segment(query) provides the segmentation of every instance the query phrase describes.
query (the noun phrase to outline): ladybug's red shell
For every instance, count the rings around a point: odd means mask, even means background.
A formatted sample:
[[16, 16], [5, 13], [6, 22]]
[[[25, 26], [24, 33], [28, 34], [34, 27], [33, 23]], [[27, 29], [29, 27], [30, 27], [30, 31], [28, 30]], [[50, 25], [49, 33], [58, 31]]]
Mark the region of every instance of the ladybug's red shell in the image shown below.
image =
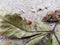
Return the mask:
[[30, 25], [32, 24], [32, 21], [30, 20], [29, 19], [27, 23]]

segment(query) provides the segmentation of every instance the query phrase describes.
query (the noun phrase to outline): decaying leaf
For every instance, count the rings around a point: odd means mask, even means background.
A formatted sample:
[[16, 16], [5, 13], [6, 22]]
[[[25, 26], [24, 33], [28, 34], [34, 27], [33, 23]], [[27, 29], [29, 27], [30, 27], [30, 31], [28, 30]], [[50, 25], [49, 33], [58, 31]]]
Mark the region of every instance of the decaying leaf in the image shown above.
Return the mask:
[[[26, 20], [26, 19], [21, 17], [20, 14], [15, 14], [17, 13], [13, 14], [8, 14], [3, 17], [1, 14], [0, 16], [2, 20], [1, 22], [0, 20], [1, 24], [0, 22], [1, 25], [0, 26], [1, 32], [0, 30], [0, 35], [7, 37], [15, 37], [20, 38], [29, 36], [42, 33], [42, 32], [39, 31], [49, 31], [52, 29], [47, 25], [45, 24], [41, 21], [37, 21], [33, 24], [29, 25]], [[47, 32], [45, 32], [45, 33], [46, 33]]]

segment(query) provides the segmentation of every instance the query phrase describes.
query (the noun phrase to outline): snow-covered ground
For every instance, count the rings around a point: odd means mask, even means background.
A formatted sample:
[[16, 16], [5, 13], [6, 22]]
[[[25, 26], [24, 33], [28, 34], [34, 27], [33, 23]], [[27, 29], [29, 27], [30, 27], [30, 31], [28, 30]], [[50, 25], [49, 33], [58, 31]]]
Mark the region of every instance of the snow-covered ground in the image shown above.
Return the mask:
[[[23, 17], [25, 17], [26, 19], [31, 19], [32, 20], [32, 19], [35, 20], [37, 18], [37, 19], [40, 19], [40, 17], [43, 17], [43, 15], [45, 15], [48, 11], [55, 10], [60, 8], [60, 5], [59, 5], [60, 4], [60, 0], [0, 0], [0, 9], [1, 11], [3, 10], [3, 11], [8, 11], [8, 12], [19, 13], [24, 16]], [[40, 7], [42, 10], [41, 11], [37, 11]], [[47, 9], [45, 9], [47, 7]], [[6, 14], [6, 12], [4, 14]], [[3, 12], [2, 12], [3, 13]], [[27, 17], [27, 18], [26, 17]], [[33, 18], [34, 17], [34, 18]], [[39, 17], [39, 18], [38, 18]]]

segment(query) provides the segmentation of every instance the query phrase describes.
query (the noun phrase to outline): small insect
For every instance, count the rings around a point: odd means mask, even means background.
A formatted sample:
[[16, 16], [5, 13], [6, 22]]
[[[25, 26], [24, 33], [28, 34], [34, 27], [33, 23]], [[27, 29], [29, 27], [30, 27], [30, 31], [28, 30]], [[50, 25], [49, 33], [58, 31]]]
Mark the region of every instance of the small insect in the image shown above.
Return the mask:
[[28, 20], [28, 24], [31, 25], [32, 23], [32, 21], [30, 20]]

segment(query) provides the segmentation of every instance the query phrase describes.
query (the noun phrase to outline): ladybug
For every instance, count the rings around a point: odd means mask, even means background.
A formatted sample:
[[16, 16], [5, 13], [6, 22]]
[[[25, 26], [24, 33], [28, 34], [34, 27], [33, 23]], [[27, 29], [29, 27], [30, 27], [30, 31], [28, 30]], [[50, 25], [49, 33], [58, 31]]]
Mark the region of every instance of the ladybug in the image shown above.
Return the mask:
[[32, 24], [32, 21], [30, 20], [29, 19], [27, 23], [30, 25]]

